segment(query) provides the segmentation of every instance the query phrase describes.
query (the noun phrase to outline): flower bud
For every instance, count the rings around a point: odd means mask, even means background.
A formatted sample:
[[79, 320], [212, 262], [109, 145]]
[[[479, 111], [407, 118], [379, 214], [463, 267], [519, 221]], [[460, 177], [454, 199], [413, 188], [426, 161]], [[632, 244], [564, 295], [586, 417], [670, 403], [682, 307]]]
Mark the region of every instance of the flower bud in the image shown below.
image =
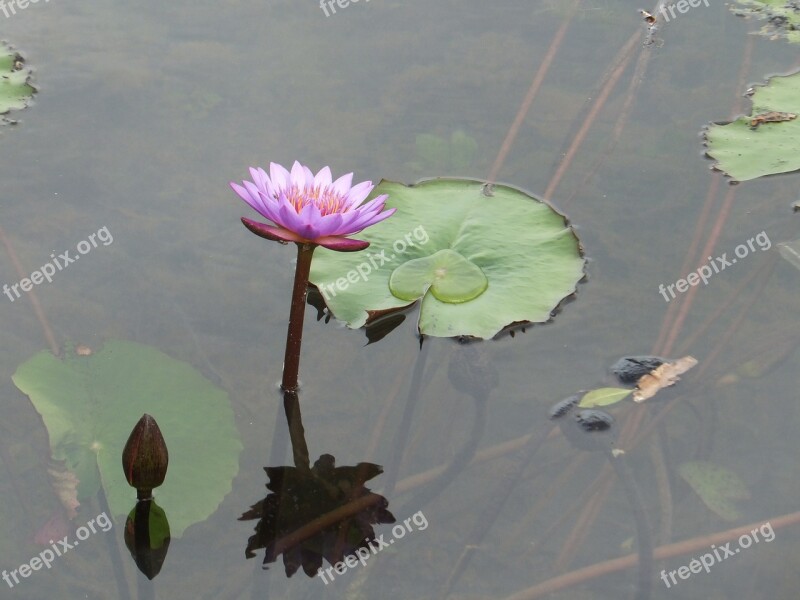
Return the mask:
[[137, 489], [138, 499], [146, 499], [152, 497], [152, 489], [159, 486], [163, 483], [168, 465], [168, 452], [164, 439], [154, 418], [145, 413], [134, 428], [123, 450], [122, 461], [124, 472], [129, 485]]

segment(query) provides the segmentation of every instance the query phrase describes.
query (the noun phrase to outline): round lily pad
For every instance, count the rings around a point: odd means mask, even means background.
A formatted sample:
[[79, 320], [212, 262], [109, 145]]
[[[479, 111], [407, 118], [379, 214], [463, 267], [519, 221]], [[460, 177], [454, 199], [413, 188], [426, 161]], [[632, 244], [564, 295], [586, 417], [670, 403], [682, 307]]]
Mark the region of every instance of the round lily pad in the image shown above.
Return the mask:
[[480, 268], [453, 250], [444, 249], [431, 256], [425, 256], [402, 264], [390, 275], [389, 286], [392, 294], [401, 299], [412, 301], [422, 296], [429, 288], [434, 297], [442, 302], [455, 304], [472, 300], [485, 291], [488, 286], [488, 280]]
[[372, 244], [361, 252], [341, 253], [318, 247], [312, 263], [310, 281], [316, 285], [334, 316], [357, 329], [379, 316], [406, 308], [416, 301], [420, 301], [419, 332], [438, 337], [465, 335], [488, 339], [510, 324], [547, 321], [563, 299], [575, 292], [577, 283], [583, 278], [585, 261], [577, 237], [564, 216], [543, 201], [511, 186], [495, 185], [487, 195], [482, 181], [438, 178], [409, 186], [384, 180], [373, 191], [373, 195], [388, 194], [387, 206], [399, 209], [391, 218], [368, 228], [357, 236]]

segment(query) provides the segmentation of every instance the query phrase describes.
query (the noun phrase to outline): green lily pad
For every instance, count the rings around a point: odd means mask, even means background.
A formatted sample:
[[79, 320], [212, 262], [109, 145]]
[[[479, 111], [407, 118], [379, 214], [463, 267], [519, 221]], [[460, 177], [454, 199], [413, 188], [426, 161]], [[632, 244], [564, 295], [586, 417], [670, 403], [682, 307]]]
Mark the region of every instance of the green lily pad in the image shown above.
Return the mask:
[[5, 44], [0, 43], [0, 114], [5, 114], [14, 109], [21, 109], [26, 107], [31, 97], [36, 90], [29, 82], [30, 70], [24, 66], [24, 61], [20, 55]]
[[575, 292], [577, 282], [584, 277], [584, 260], [578, 239], [563, 215], [544, 202], [512, 187], [495, 185], [491, 196], [483, 194], [483, 182], [463, 179], [433, 179], [410, 186], [383, 180], [372, 193], [389, 195], [386, 207], [397, 207], [397, 212], [390, 218], [364, 230], [357, 238], [369, 241], [372, 246], [360, 252], [344, 253], [317, 248], [312, 263], [310, 281], [316, 285], [334, 316], [356, 329], [380, 315], [403, 309], [418, 299], [421, 303], [418, 328], [422, 334], [441, 337], [465, 335], [488, 339], [510, 324], [547, 321], [561, 301]]
[[762, 27], [758, 33], [773, 39], [782, 38], [794, 43], [800, 43], [800, 7], [795, 0], [738, 0], [737, 4], [730, 7], [737, 16], [755, 17], [761, 20], [767, 20], [767, 24]]
[[[705, 134], [708, 155], [718, 161], [715, 168], [724, 172], [737, 181], [746, 181], [767, 175], [790, 172], [800, 169], [800, 103], [800, 73], [788, 76], [777, 76], [770, 79], [767, 85], [757, 87], [752, 94], [752, 114], [727, 124], [714, 124], [708, 127]], [[786, 121], [763, 122], [754, 126], [753, 119], [758, 123], [758, 117], [766, 118], [771, 114], [784, 113]]]
[[622, 388], [599, 388], [590, 391], [583, 396], [579, 404], [580, 408], [588, 408], [602, 406], [608, 406], [620, 401], [632, 393], [633, 390]]
[[750, 498], [750, 493], [745, 484], [737, 474], [730, 470], [710, 462], [704, 461], [692, 461], [681, 464], [678, 468], [678, 473], [692, 488], [698, 495], [707, 507], [725, 520], [736, 520], [742, 517], [733, 500], [746, 500]]
[[133, 428], [144, 413], [152, 415], [158, 424], [169, 450], [169, 466], [165, 482], [154, 491], [154, 496], [169, 515], [174, 537], [180, 537], [188, 526], [209, 517], [231, 489], [231, 481], [238, 471], [238, 455], [242, 448], [235, 426], [228, 396], [186, 363], [175, 360], [154, 348], [126, 341], [109, 341], [100, 351], [88, 356], [79, 356], [71, 351], [61, 360], [48, 351], [41, 352], [19, 366], [12, 378], [19, 389], [26, 394], [42, 417], [48, 431], [53, 459], [66, 461], [67, 467], [79, 477], [78, 499], [89, 498], [103, 486], [112, 514], [125, 516], [136, 498], [136, 491], [128, 486], [122, 467], [122, 450]]
[[488, 286], [488, 280], [480, 268], [453, 250], [444, 249], [431, 256], [422, 257], [402, 264], [392, 272], [389, 282], [390, 291], [397, 297], [403, 300], [413, 301], [424, 295], [429, 288], [434, 297], [442, 302], [455, 304], [472, 300], [484, 292]]

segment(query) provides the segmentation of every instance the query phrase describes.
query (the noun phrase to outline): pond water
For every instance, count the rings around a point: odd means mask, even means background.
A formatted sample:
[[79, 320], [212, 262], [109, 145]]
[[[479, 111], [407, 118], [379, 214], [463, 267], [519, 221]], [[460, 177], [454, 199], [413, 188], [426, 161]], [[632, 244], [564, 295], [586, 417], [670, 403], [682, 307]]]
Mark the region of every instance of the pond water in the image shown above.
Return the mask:
[[[213, 514], [172, 539], [161, 573], [150, 582], [140, 575], [123, 542], [124, 518], [15, 584], [0, 582], [2, 598], [619, 598], [634, 597], [641, 582], [633, 561], [617, 569], [609, 561], [637, 553], [637, 524], [630, 494], [602, 452], [582, 452], [551, 431], [550, 406], [579, 391], [616, 385], [607, 370], [620, 356], [662, 353], [673, 358], [690, 354], [700, 363], [675, 386], [642, 405], [626, 400], [609, 408], [619, 425], [645, 435], [623, 438], [624, 461], [641, 498], [655, 547], [694, 539], [690, 548], [656, 556], [649, 578], [651, 598], [797, 598], [798, 533], [798, 356], [800, 272], [776, 253], [776, 243], [797, 238], [797, 175], [776, 176], [731, 187], [703, 155], [701, 127], [748, 113], [747, 87], [798, 67], [796, 46], [748, 34], [760, 25], [736, 17], [721, 3], [700, 4], [662, 25], [659, 43], [644, 48], [645, 25], [636, 10], [618, 0], [536, 0], [365, 0], [323, 10], [317, 2], [235, 0], [137, 3], [51, 0], [2, 16], [5, 35], [34, 71], [35, 100], [0, 132], [3, 230], [2, 284], [20, 281], [13, 255], [27, 273], [94, 234], [102, 243], [34, 290], [55, 343], [101, 348], [112, 339], [131, 340], [188, 363], [228, 394], [242, 448], [232, 488]], [[266, 494], [264, 468], [290, 464], [285, 421], [279, 390], [295, 250], [258, 239], [241, 227], [240, 216], [257, 217], [227, 186], [248, 176], [247, 167], [301, 161], [315, 170], [329, 164], [335, 175], [354, 170], [356, 181], [386, 179], [408, 183], [432, 176], [487, 177], [538, 69], [545, 59], [553, 61], [495, 179], [545, 197], [569, 217], [585, 249], [587, 278], [552, 321], [479, 343], [427, 338], [420, 351], [415, 310], [386, 338], [368, 346], [364, 334], [306, 312], [300, 400], [311, 461], [330, 453], [339, 467], [368, 461], [385, 467], [367, 486], [386, 497], [399, 525], [375, 524], [375, 533], [397, 542], [332, 578], [285, 575], [282, 557], [263, 571], [263, 548], [244, 558], [255, 521], [237, 519]], [[59, 506], [46, 471], [50, 450], [43, 420], [10, 379], [20, 365], [50, 345], [28, 296], [0, 302], [6, 348], [0, 349], [0, 374], [4, 383], [0, 476], [2, 569], [11, 572], [48, 548], [33, 539]], [[732, 501], [737, 512], [726, 520], [709, 508], [680, 475], [680, 466], [703, 460], [738, 476], [750, 495]], [[709, 260], [702, 254], [730, 256], [750, 239], [759, 239], [747, 256], [669, 302], [659, 291]], [[670, 582], [669, 573], [731, 542], [732, 557]], [[487, 397], [472, 398], [462, 372], [477, 368], [497, 379]], [[591, 110], [617, 65], [618, 52], [638, 33], [619, 78], [596, 115]], [[68, 533], [104, 512], [101, 498], [84, 499]], [[432, 135], [461, 146], [433, 160], [423, 144]], [[747, 547], [733, 528], [760, 524], [760, 541]], [[568, 148], [588, 120], [594, 121], [573, 158]], [[570, 161], [555, 187], [550, 185], [563, 160]]]

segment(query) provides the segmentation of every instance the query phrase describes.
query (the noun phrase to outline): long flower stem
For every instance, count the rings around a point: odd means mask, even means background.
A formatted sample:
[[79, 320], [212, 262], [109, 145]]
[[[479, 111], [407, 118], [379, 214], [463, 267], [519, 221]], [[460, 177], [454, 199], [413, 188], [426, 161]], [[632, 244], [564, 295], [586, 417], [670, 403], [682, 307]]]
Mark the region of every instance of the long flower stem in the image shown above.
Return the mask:
[[297, 243], [298, 251], [286, 344], [282, 382], [281, 386], [284, 392], [296, 392], [298, 385], [298, 376], [303, 328], [308, 282], [312, 257], [315, 246], [311, 244], [305, 244]]

